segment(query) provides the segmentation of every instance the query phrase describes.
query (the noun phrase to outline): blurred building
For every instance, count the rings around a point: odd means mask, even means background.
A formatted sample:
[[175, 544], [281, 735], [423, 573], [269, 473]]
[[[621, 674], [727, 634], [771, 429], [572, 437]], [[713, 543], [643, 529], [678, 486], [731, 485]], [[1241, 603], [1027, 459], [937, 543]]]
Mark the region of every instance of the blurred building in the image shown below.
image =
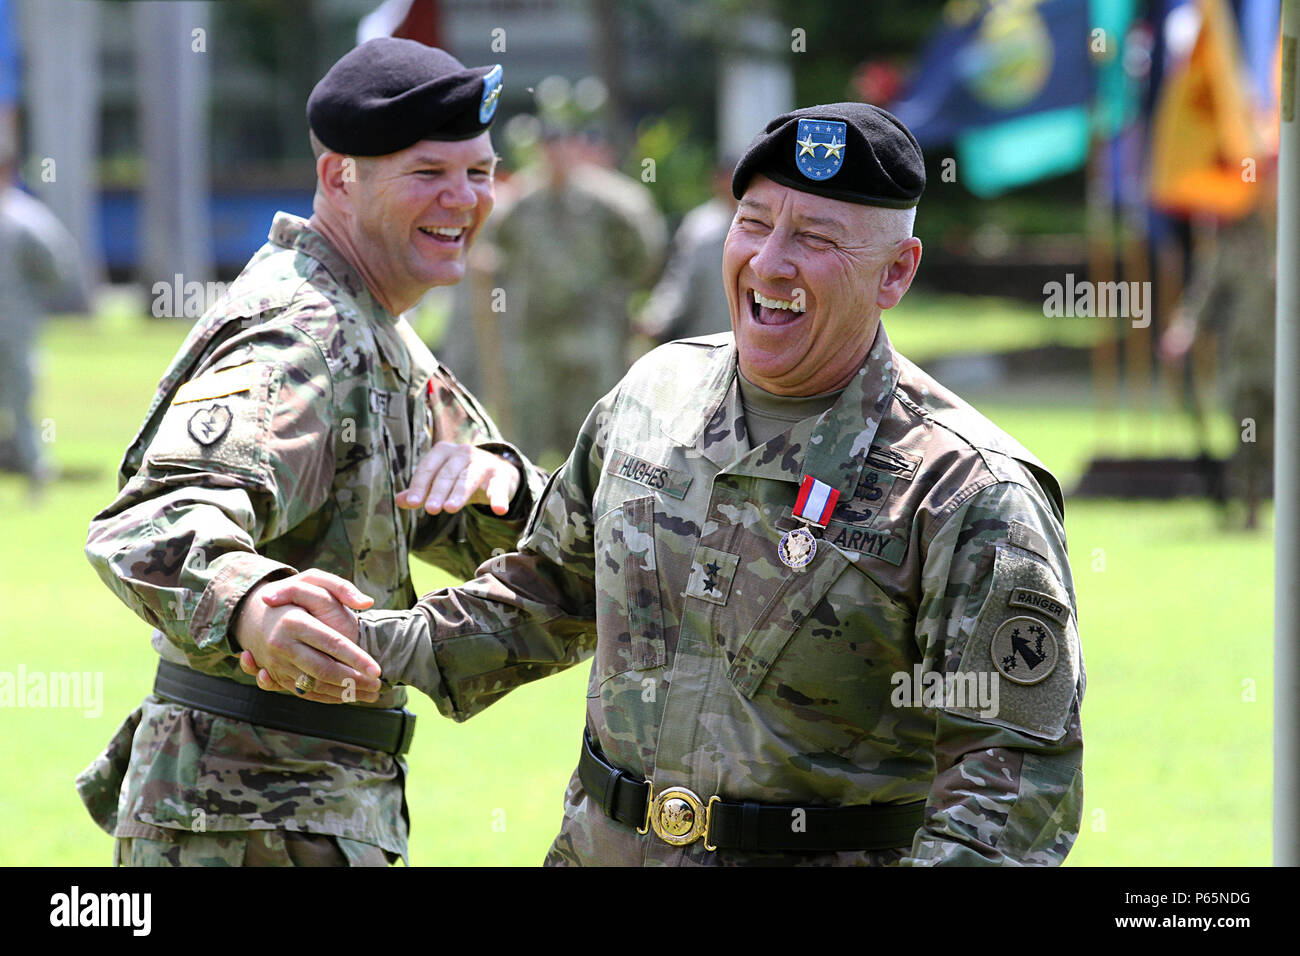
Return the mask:
[[[22, 105], [26, 121], [25, 182], [73, 226], [87, 254], [116, 279], [172, 279], [172, 273], [232, 273], [261, 242], [274, 210], [309, 213], [313, 168], [303, 110], [311, 87], [328, 66], [357, 42], [358, 24], [380, 6], [379, 0], [304, 0], [148, 3], [71, 0], [13, 0], [23, 60]], [[710, 141], [723, 121], [747, 136], [772, 113], [789, 106], [794, 95], [787, 35], [770, 20], [709, 3], [679, 4], [658, 0], [633, 5], [602, 0], [416, 0], [425, 4], [446, 47], [467, 63], [501, 62], [507, 68], [498, 128], [535, 107], [533, 90], [545, 76], [600, 77], [609, 96], [603, 112], [604, 131], [620, 166], [640, 172], [633, 153], [641, 120], [673, 111], [693, 138]], [[57, 165], [57, 182], [45, 181], [50, 159]], [[693, 203], [708, 192], [702, 180]]]

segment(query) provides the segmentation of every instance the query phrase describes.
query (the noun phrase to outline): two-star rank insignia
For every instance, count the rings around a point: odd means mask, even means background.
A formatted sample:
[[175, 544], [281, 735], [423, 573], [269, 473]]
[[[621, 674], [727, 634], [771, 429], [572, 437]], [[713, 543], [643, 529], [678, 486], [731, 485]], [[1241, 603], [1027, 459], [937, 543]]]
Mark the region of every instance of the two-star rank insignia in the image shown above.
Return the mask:
[[231, 409], [225, 404], [214, 403], [213, 405], [199, 408], [189, 419], [187, 427], [190, 435], [200, 444], [204, 446], [213, 445], [223, 437], [230, 428], [232, 417]]
[[990, 652], [994, 665], [1002, 676], [1018, 684], [1036, 684], [1049, 676], [1056, 666], [1058, 653], [1057, 641], [1049, 625], [1040, 619], [1027, 616], [1017, 616], [1007, 620], [995, 632], [991, 641]]
[[847, 124], [841, 121], [809, 119], [800, 119], [797, 124], [795, 165], [808, 179], [820, 181], [833, 177], [843, 165], [847, 138]]

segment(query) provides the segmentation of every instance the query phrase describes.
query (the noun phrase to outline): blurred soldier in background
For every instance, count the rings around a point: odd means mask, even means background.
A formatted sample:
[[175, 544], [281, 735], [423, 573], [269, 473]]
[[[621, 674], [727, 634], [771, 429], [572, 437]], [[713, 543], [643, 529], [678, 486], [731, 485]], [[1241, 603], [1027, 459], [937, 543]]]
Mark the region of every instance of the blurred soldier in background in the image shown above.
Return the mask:
[[54, 477], [55, 468], [42, 453], [31, 414], [33, 387], [33, 352], [38, 324], [43, 312], [88, 312], [89, 298], [76, 241], [47, 207], [17, 187], [16, 121], [8, 108], [0, 117], [0, 469], [25, 475], [34, 496]]
[[706, 202], [688, 212], [675, 234], [671, 256], [663, 274], [637, 318], [637, 331], [659, 344], [672, 340], [722, 332], [729, 328], [729, 311], [723, 283], [719, 280], [724, 242], [738, 205], [731, 192], [731, 174], [739, 157], [728, 157], [715, 166], [712, 182], [713, 196]]
[[629, 296], [650, 284], [661, 263], [666, 240], [664, 223], [646, 187], [604, 165], [602, 153], [585, 140], [552, 125], [546, 133], [542, 166], [519, 175], [519, 198], [499, 218], [494, 232], [498, 271], [493, 286], [502, 290], [501, 323], [502, 366], [509, 393], [509, 420], [525, 452], [536, 458], [562, 456], [594, 402], [618, 381], [627, 366], [630, 335]]
[[[1193, 277], [1161, 343], [1162, 357], [1169, 362], [1182, 362], [1200, 339], [1217, 338], [1221, 381], [1238, 439], [1227, 466], [1227, 494], [1245, 504], [1244, 528], [1257, 528], [1259, 503], [1270, 485], [1273, 460], [1276, 261], [1274, 206], [1266, 200], [1247, 217], [1218, 226], [1209, 251], [1197, 256]], [[1192, 410], [1199, 424], [1203, 415], [1193, 379]]]

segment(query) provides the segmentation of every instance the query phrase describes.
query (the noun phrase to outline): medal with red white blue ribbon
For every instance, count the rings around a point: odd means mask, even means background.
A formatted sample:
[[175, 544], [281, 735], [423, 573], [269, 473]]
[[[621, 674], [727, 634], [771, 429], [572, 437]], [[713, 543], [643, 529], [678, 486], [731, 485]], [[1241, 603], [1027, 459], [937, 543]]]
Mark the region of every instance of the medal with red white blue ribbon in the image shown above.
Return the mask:
[[811, 526], [825, 528], [838, 501], [839, 490], [806, 474], [799, 489], [792, 516], [803, 524], [784, 535], [778, 545], [778, 556], [784, 565], [793, 569], [800, 569], [811, 562], [816, 552], [816, 539], [810, 530]]

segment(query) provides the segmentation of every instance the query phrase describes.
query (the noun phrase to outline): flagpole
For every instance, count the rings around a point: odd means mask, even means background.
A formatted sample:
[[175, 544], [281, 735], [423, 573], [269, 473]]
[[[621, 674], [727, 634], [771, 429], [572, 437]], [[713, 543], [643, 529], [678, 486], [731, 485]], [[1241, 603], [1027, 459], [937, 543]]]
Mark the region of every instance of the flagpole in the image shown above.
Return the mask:
[[[1094, 283], [1094, 289], [1113, 279], [1115, 265], [1114, 220], [1109, 197], [1109, 170], [1105, 142], [1100, 133], [1094, 130], [1090, 142], [1086, 179], [1086, 218], [1089, 279]], [[1116, 317], [1106, 315], [1098, 318], [1105, 326], [1094, 340], [1091, 353], [1092, 376], [1096, 406], [1094, 421], [1094, 444], [1098, 455], [1117, 455], [1121, 453], [1114, 445], [1116, 432], [1115, 423], [1118, 405], [1118, 365], [1119, 333]]]
[[1295, 432], [1300, 423], [1300, 378], [1293, 373], [1300, 361], [1300, 260], [1300, 68], [1300, 0], [1283, 0], [1282, 13], [1283, 50], [1278, 185], [1276, 336], [1276, 451], [1274, 469], [1275, 533], [1275, 581], [1273, 849], [1275, 866], [1300, 866], [1300, 727], [1300, 648], [1296, 639], [1300, 634], [1300, 520], [1300, 441]]

